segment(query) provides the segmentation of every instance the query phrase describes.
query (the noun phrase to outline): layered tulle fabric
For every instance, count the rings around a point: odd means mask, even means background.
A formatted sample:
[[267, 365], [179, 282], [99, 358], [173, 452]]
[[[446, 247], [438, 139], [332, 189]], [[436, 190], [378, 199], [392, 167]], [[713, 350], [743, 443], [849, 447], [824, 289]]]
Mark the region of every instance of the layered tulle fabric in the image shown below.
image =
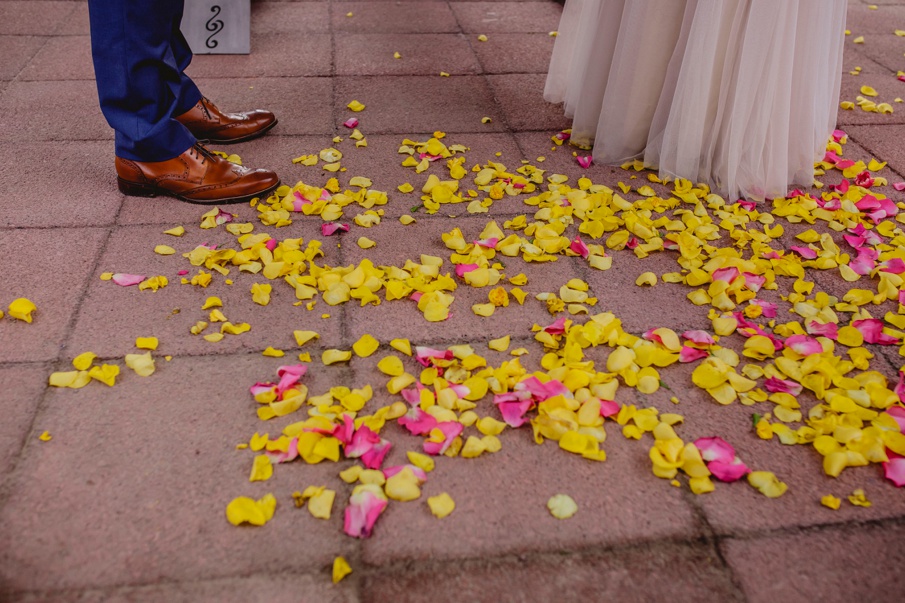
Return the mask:
[[566, 0], [546, 85], [545, 99], [565, 104], [566, 114], [573, 118], [573, 142], [592, 145], [597, 162], [616, 164], [639, 158], [662, 174], [707, 183], [726, 197], [771, 198], [785, 195], [791, 186], [813, 184], [813, 163], [822, 156], [825, 143], [834, 129], [841, 77], [846, 0]]

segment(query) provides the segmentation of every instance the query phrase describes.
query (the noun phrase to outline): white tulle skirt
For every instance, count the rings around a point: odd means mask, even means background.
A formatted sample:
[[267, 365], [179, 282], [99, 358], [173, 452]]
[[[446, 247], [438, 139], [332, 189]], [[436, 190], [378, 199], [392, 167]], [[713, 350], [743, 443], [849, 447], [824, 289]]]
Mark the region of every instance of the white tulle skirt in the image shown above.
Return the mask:
[[548, 102], [564, 102], [566, 114], [573, 118], [573, 141], [593, 147], [594, 161], [615, 165], [639, 158], [665, 175], [709, 183], [713, 189], [730, 198], [745, 197], [756, 200], [784, 196], [792, 185], [812, 185], [814, 162], [822, 157], [825, 144], [835, 126], [841, 80], [846, 0], [566, 0], [544, 92]]

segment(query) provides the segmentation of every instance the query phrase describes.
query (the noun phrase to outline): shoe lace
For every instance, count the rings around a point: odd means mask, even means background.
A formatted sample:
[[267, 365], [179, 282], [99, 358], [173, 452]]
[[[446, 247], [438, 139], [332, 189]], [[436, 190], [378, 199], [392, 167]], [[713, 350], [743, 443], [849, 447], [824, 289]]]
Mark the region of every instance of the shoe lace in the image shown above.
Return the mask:
[[214, 160], [214, 155], [205, 147], [199, 142], [196, 142], [189, 150], [191, 156], [197, 159], [200, 159], [202, 165], [209, 159]]

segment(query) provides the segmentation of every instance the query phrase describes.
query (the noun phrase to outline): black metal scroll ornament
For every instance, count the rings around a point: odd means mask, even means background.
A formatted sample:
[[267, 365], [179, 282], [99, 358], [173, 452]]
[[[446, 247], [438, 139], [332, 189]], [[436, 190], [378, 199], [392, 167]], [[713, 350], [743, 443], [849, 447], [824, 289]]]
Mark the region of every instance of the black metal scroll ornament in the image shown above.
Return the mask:
[[212, 32], [207, 38], [205, 44], [208, 48], [213, 49], [218, 46], [218, 40], [213, 39], [224, 27], [224, 22], [217, 18], [221, 11], [220, 5], [213, 5], [210, 12], [214, 13], [207, 21], [205, 25], [207, 31]]

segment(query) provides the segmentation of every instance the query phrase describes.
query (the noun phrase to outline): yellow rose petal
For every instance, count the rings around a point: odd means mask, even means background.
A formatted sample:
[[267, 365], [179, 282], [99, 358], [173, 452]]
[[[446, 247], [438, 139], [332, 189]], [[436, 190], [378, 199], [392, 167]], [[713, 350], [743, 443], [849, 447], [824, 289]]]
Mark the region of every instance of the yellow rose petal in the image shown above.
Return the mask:
[[267, 481], [273, 474], [273, 467], [270, 457], [265, 454], [255, 456], [251, 473], [248, 481]]
[[488, 343], [488, 347], [493, 350], [498, 351], [506, 351], [509, 347], [511, 339], [511, 336], [507, 335], [497, 339], [490, 340]]
[[182, 237], [185, 233], [185, 229], [182, 225], [164, 231], [164, 234], [173, 235], [171, 236]]
[[785, 483], [781, 482], [772, 472], [762, 471], [754, 471], [748, 475], [747, 479], [750, 484], [757, 489], [768, 498], [777, 498], [783, 495], [787, 491], [788, 487]]
[[293, 331], [293, 335], [297, 343], [297, 345], [301, 346], [308, 342], [312, 340], [319, 339], [319, 333], [312, 331], [306, 331], [296, 330], [298, 331]]
[[145, 377], [152, 375], [156, 371], [155, 363], [150, 351], [143, 354], [127, 354], [125, 357], [125, 363], [127, 367], [131, 369], [140, 376]]
[[365, 109], [366, 107], [365, 105], [356, 100], [352, 100], [347, 106], [347, 107], [354, 112], [359, 112]]
[[[339, 556], [334, 559], [332, 571], [332, 580], [334, 584], [339, 583], [343, 578], [352, 573], [351, 567], [345, 558], [341, 556]], [[351, 16], [351, 12], [346, 16]]]
[[75, 357], [72, 362], [73, 367], [80, 371], [88, 370], [97, 357], [93, 352], [85, 352]]
[[44, 431], [39, 437], [38, 439], [45, 442], [49, 441], [53, 438], [49, 431]]
[[276, 498], [270, 493], [256, 501], [247, 497], [238, 497], [232, 500], [228, 505], [226, 509], [226, 515], [229, 522], [233, 525], [238, 526], [243, 523], [247, 523], [257, 526], [263, 526], [273, 517], [276, 506]]
[[433, 515], [440, 519], [444, 518], [452, 513], [455, 508], [455, 502], [448, 493], [445, 492], [427, 499], [427, 503]]
[[832, 495], [826, 495], [821, 498], [821, 504], [833, 510], [838, 510], [841, 505], [841, 499], [838, 498]]
[[357, 341], [353, 345], [353, 350], [358, 356], [363, 358], [371, 356], [379, 347], [379, 341], [369, 334], [365, 334]]
[[566, 519], [571, 517], [576, 513], [578, 509], [577, 505], [570, 496], [563, 494], [558, 494], [550, 498], [547, 503], [547, 508], [552, 515], [558, 519]]
[[166, 245], [158, 245], [154, 247], [154, 252], [160, 255], [168, 256], [169, 255], [173, 255], [177, 252], [174, 248]]
[[408, 356], [412, 356], [412, 352], [411, 345], [408, 339], [397, 339], [390, 340], [390, 346], [398, 351], [402, 352]]
[[357, 244], [360, 248], [364, 249], [368, 249], [372, 248], [376, 246], [376, 242], [365, 237], [358, 237]]
[[152, 351], [156, 350], [159, 344], [158, 338], [154, 337], [138, 337], [137, 336], [135, 346], [140, 349], [152, 350]]
[[346, 362], [350, 360], [352, 356], [352, 352], [335, 349], [328, 349], [322, 353], [322, 363], [327, 366], [341, 362]]
[[31, 315], [37, 308], [33, 302], [26, 298], [19, 298], [11, 302], [8, 308], [8, 313], [10, 317], [29, 323], [32, 323], [33, 319]]
[[268, 346], [262, 353], [263, 356], [271, 357], [280, 358], [285, 356], [285, 351]]

